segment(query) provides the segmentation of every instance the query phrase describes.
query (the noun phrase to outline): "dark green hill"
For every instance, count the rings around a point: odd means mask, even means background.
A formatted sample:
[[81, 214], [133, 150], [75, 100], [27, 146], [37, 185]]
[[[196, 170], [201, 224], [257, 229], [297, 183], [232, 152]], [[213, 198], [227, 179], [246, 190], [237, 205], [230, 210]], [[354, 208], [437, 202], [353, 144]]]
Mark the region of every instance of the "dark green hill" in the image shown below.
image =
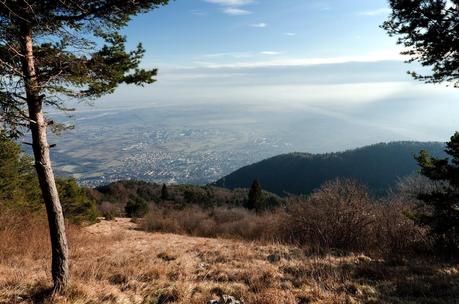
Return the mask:
[[366, 185], [375, 194], [383, 194], [397, 183], [398, 179], [416, 172], [418, 167], [413, 155], [424, 149], [428, 151], [435, 156], [444, 156], [444, 143], [398, 142], [377, 144], [343, 152], [323, 154], [294, 153], [277, 156], [242, 168], [217, 181], [214, 185], [231, 189], [249, 187], [253, 180], [257, 179], [261, 182], [263, 189], [280, 195], [293, 194], [308, 194], [328, 180], [339, 178], [352, 178]]

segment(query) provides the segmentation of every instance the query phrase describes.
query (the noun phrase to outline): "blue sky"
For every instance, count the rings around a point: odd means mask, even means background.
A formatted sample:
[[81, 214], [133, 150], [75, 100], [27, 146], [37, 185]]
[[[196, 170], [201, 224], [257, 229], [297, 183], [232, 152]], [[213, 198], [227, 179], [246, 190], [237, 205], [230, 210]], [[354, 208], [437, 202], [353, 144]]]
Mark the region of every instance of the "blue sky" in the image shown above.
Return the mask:
[[392, 39], [388, 38], [379, 26], [383, 22], [389, 11], [385, 0], [285, 0], [281, 1], [271, 0], [177, 0], [164, 7], [147, 14], [135, 18], [125, 32], [132, 44], [142, 41], [148, 51], [145, 62], [149, 65], [193, 66], [208, 63], [226, 63], [300, 59], [303, 58], [342, 57], [378, 55], [382, 58], [393, 58], [397, 52]]
[[[455, 114], [459, 112], [459, 90], [439, 85], [427, 85], [411, 79], [405, 72], [418, 66], [405, 64], [400, 54], [401, 48], [380, 27], [390, 11], [385, 0], [178, 0], [151, 12], [134, 18], [123, 32], [127, 35], [130, 48], [141, 41], [147, 50], [143, 63], [144, 67], [159, 67], [158, 83], [141, 88], [123, 86], [114, 94], [100, 101], [100, 107], [123, 107], [192, 104], [215, 106], [222, 104], [236, 104], [276, 112], [280, 115], [289, 111], [299, 111], [319, 113], [339, 122], [353, 122], [360, 128], [366, 127], [380, 130], [384, 135], [367, 143], [392, 140], [447, 140], [459, 124]], [[359, 133], [357, 128], [349, 137], [351, 147]]]

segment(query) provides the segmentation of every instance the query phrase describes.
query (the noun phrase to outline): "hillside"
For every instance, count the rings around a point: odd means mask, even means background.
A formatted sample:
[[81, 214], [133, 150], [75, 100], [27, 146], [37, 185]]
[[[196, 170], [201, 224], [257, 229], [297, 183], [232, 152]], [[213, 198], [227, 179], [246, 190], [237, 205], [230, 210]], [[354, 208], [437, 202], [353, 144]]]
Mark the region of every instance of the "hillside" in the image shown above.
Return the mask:
[[298, 153], [286, 154], [267, 159], [240, 169], [217, 181], [214, 185], [231, 189], [249, 187], [254, 179], [258, 179], [265, 190], [281, 195], [290, 194], [308, 194], [328, 180], [339, 178], [351, 178], [366, 185], [374, 194], [383, 194], [397, 183], [398, 179], [416, 172], [418, 168], [413, 156], [423, 149], [428, 151], [435, 156], [444, 156], [443, 143], [399, 142], [382, 143], [337, 153], [319, 154]]
[[[124, 208], [129, 201], [141, 201], [149, 204], [153, 203], [162, 206], [166, 205], [185, 206], [198, 206], [206, 208], [222, 206], [231, 207], [242, 207], [246, 202], [248, 194], [248, 189], [236, 189], [232, 190], [224, 188], [212, 186], [180, 185], [167, 185], [167, 198], [162, 197], [162, 185], [158, 184], [141, 181], [119, 181], [110, 184], [90, 189], [88, 189], [88, 195], [100, 205], [110, 206], [117, 215], [123, 214]], [[263, 198], [265, 207], [276, 207], [283, 203], [283, 199], [272, 193], [266, 192]]]
[[47, 298], [51, 280], [49, 273], [49, 252], [42, 249], [47, 246], [46, 220], [33, 221], [33, 225], [15, 225], [14, 229], [0, 230], [0, 239], [6, 246], [0, 246], [0, 303], [76, 303], [177, 304], [203, 304], [212, 299], [211, 290], [218, 287], [225, 293], [244, 300], [248, 304], [346, 303], [451, 303], [458, 290], [458, 265], [445, 265], [424, 262], [420, 259], [407, 260], [397, 263], [373, 259], [363, 256], [307, 256], [300, 249], [290, 246], [257, 244], [239, 241], [202, 238], [139, 231], [136, 225], [127, 219], [117, 219], [113, 221], [104, 221], [86, 228], [69, 227], [72, 264], [72, 285], [63, 297]]

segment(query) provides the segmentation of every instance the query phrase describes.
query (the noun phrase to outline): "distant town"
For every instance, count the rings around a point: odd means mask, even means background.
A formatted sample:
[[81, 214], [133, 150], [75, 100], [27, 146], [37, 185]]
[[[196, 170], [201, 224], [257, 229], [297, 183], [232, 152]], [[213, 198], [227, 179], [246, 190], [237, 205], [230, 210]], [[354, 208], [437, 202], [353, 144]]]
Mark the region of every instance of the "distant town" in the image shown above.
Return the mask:
[[292, 144], [277, 137], [268, 138], [254, 129], [243, 127], [236, 122], [216, 123], [208, 127], [196, 122], [200, 120], [192, 116], [189, 124], [183, 117], [165, 118], [156, 112], [154, 119], [147, 121], [137, 113], [119, 113], [115, 111], [77, 119], [74, 123], [78, 131], [69, 131], [60, 136], [54, 136], [53, 140], [57, 143], [57, 147], [53, 152], [54, 161], [58, 175], [74, 177], [80, 184], [93, 186], [120, 180], [132, 179], [163, 183], [179, 183], [208, 184], [241, 167], [274, 155], [290, 151]]

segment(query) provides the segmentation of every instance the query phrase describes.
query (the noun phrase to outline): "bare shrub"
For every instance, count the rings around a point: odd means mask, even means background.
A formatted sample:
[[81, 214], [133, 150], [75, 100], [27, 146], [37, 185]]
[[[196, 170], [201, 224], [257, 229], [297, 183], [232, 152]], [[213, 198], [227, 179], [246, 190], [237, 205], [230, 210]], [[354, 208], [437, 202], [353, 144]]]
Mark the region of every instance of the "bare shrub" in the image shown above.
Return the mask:
[[433, 181], [426, 177], [422, 175], [418, 174], [413, 174], [400, 179], [397, 184], [391, 196], [394, 199], [400, 201], [419, 204], [420, 202], [418, 198], [421, 195], [423, 195], [437, 191], [441, 192], [447, 184], [445, 182], [437, 181]]
[[337, 181], [328, 182], [317, 191], [307, 198], [296, 198], [291, 200], [291, 206], [287, 216], [283, 229], [286, 238], [291, 242], [306, 246], [312, 250], [325, 251], [332, 249], [336, 249], [349, 251], [354, 250], [358, 251], [364, 249], [368, 244], [369, 235], [371, 231], [370, 227], [375, 221], [371, 200], [365, 188], [354, 182], [349, 180], [342, 181], [336, 180]]
[[394, 196], [386, 201], [377, 201], [371, 198], [366, 188], [351, 180], [335, 180], [327, 183], [308, 197], [290, 197], [287, 209], [279, 208], [277, 210], [257, 213], [241, 208], [214, 207], [205, 209], [195, 205], [177, 208], [171, 205], [154, 206], [141, 223], [143, 228], [148, 231], [153, 231], [184, 234], [203, 237], [219, 237], [254, 241], [277, 242], [298, 245], [312, 253], [347, 252], [362, 253], [372, 255], [396, 255], [412, 253], [427, 249], [430, 243], [425, 229], [416, 225], [410, 217], [414, 205]]
[[115, 218], [114, 217], [120, 214], [120, 212], [117, 207], [113, 204], [107, 201], [103, 201], [98, 208], [103, 217], [107, 220], [111, 220]]
[[285, 217], [285, 221], [281, 228], [283, 240], [302, 246], [313, 252], [325, 253], [333, 250], [362, 253], [373, 255], [391, 256], [424, 251], [429, 248], [429, 240], [425, 229], [417, 225], [410, 217], [414, 208], [413, 204], [394, 197], [386, 201], [377, 201], [371, 198], [365, 188], [355, 182], [348, 180], [338, 180], [327, 183], [309, 197], [291, 199], [290, 208]]
[[431, 241], [428, 235], [428, 230], [416, 224], [410, 215], [412, 215], [416, 206], [412, 203], [407, 202], [402, 200], [394, 198], [386, 202], [382, 202], [375, 207], [375, 216], [376, 220], [372, 228], [372, 234], [376, 250], [387, 256], [394, 256], [411, 253], [418, 253], [428, 251], [431, 247]]
[[184, 233], [184, 231], [177, 221], [177, 216], [178, 211], [174, 210], [168, 211], [166, 208], [152, 207], [147, 215], [143, 219], [141, 224], [143, 229], [149, 231], [161, 232], [180, 233]]
[[176, 219], [179, 223], [181, 227], [185, 232], [186, 234], [198, 236], [213, 236], [211, 232], [214, 225], [212, 219], [208, 213], [199, 207], [195, 206], [188, 209], [180, 210]]
[[160, 206], [156, 206], [146, 215], [142, 222], [142, 227], [146, 230], [151, 231], [186, 234], [195, 236], [208, 237], [220, 237], [251, 240], [272, 240], [277, 239], [277, 234], [280, 218], [277, 214], [268, 212], [261, 214], [256, 214], [241, 208], [229, 208], [219, 207], [206, 209], [196, 206], [187, 207], [183, 209], [177, 209]]

